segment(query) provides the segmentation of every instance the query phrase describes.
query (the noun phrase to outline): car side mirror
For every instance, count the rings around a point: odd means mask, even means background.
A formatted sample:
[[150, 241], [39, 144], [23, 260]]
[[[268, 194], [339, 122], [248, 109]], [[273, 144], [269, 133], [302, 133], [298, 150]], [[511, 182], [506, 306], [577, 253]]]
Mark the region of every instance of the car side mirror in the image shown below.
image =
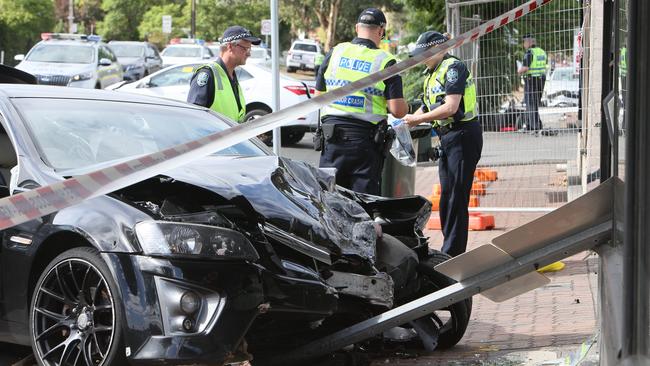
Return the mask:
[[99, 65], [102, 66], [109, 66], [113, 63], [112, 62], [110, 59], [106, 58], [101, 58], [99, 61]]
[[25, 57], [25, 55], [23, 54], [18, 54], [14, 56], [14, 60], [17, 61], [23, 61]]
[[206, 54], [206, 55], [203, 56], [203, 59], [210, 59], [212, 56]]

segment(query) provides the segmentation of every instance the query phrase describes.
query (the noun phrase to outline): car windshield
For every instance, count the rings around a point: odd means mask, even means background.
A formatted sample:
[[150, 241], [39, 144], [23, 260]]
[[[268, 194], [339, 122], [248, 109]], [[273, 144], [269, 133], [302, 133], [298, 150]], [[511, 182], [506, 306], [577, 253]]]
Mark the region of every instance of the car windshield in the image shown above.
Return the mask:
[[299, 43], [295, 43], [293, 48], [294, 50], [301, 51], [313, 52], [317, 52], [317, 48], [315, 45]]
[[125, 44], [112, 44], [112, 43], [108, 45], [113, 51], [117, 57], [143, 57], [145, 49], [143, 45]]
[[567, 68], [569, 69], [556, 69], [553, 74], [553, 80], [562, 81], [577, 80], [578, 78], [578, 74], [576, 74], [572, 68]]
[[259, 59], [265, 59], [267, 55], [267, 51], [265, 49], [261, 48], [251, 48], [251, 53], [250, 58]]
[[[41, 156], [46, 163], [58, 171], [73, 170], [78, 171], [107, 161], [118, 160], [156, 152], [183, 143], [229, 128], [229, 124], [208, 111], [190, 108], [124, 102], [92, 100], [26, 98], [13, 100], [23, 116], [29, 131]], [[244, 141], [216, 153], [215, 155], [228, 155], [257, 156], [266, 154], [263, 150], [250, 141]]]
[[195, 58], [201, 57], [201, 47], [169, 47], [162, 51], [162, 56], [173, 57], [197, 57]]
[[65, 63], [79, 63], [88, 64], [94, 62], [94, 48], [90, 46], [65, 44], [42, 44], [37, 46], [28, 54], [27, 61], [40, 62]]

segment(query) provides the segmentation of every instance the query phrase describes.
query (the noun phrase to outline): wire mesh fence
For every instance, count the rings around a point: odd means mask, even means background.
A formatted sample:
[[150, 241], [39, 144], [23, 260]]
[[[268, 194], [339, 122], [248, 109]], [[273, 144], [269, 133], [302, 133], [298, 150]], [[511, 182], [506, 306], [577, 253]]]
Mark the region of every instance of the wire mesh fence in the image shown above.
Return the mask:
[[[591, 183], [598, 180], [599, 135], [599, 115], [591, 115], [582, 112], [600, 105], [591, 105], [595, 99], [589, 89], [600, 91], [598, 83], [590, 83], [589, 63], [594, 61], [589, 52], [591, 10], [587, 1], [555, 0], [549, 4], [511, 24], [457, 50], [454, 55], [465, 61], [472, 72], [477, 87], [479, 116], [484, 132], [483, 154], [478, 166], [497, 171], [498, 180], [489, 184], [484, 196], [479, 197], [481, 209], [544, 210], [556, 207], [585, 192]], [[515, 0], [447, 0], [447, 28], [452, 35], [460, 34], [523, 3]], [[540, 91], [525, 86], [526, 74], [519, 75], [526, 50], [523, 44], [524, 34], [536, 39], [534, 45], [544, 50], [547, 57], [543, 88], [536, 84]]]

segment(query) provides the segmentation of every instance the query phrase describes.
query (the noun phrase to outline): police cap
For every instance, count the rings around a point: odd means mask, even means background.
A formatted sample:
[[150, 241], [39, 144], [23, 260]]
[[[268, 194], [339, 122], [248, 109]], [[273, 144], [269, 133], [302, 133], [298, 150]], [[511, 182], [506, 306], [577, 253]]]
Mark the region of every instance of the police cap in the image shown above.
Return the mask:
[[220, 43], [227, 43], [243, 39], [248, 41], [255, 45], [259, 45], [261, 43], [261, 39], [253, 36], [249, 30], [241, 26], [235, 25], [236, 26], [231, 26], [226, 29], [220, 39]]

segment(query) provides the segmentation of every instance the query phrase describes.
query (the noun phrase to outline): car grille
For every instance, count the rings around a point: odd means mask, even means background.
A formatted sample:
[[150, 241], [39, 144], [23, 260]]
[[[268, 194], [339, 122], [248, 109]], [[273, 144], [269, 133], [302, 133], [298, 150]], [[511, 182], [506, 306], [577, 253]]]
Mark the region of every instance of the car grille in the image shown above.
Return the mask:
[[48, 85], [67, 86], [70, 80], [70, 76], [60, 75], [37, 75], [38, 80], [38, 84], [44, 85]]

